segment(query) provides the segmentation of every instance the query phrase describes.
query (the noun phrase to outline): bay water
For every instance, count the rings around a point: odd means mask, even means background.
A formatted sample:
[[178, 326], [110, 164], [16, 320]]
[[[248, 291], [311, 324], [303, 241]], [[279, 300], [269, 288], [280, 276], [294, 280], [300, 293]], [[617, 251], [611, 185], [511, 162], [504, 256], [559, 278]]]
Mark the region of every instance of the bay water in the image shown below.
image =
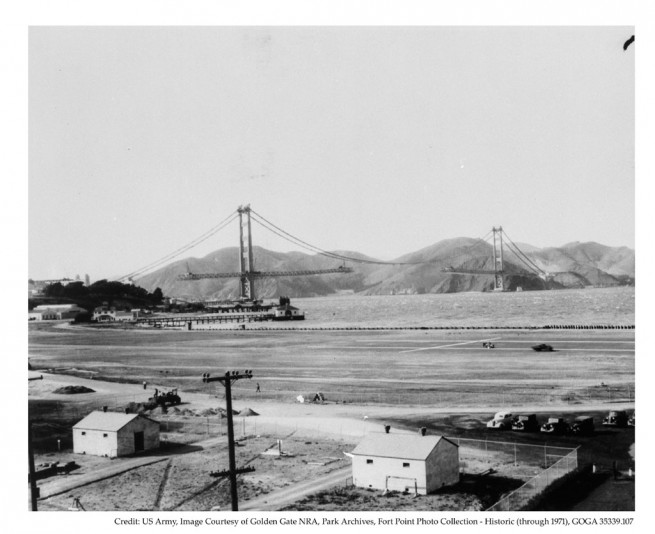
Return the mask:
[[306, 321], [302, 326], [311, 327], [527, 327], [574, 325], [602, 325], [627, 326], [635, 324], [635, 287], [613, 287], [564, 290], [509, 292], [481, 292], [438, 294], [369, 296], [345, 295], [310, 298], [293, 298], [291, 304], [305, 311]]

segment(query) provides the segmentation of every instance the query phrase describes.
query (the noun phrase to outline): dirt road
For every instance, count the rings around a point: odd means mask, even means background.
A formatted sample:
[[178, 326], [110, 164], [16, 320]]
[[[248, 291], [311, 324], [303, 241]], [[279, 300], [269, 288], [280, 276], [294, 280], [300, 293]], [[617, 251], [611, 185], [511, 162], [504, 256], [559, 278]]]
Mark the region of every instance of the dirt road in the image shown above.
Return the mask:
[[345, 485], [347, 480], [352, 474], [352, 470], [350, 466], [336, 470], [321, 477], [297, 484], [277, 491], [260, 498], [250, 500], [240, 506], [240, 510], [274, 511], [293, 503], [308, 495], [331, 488], [338, 485]]

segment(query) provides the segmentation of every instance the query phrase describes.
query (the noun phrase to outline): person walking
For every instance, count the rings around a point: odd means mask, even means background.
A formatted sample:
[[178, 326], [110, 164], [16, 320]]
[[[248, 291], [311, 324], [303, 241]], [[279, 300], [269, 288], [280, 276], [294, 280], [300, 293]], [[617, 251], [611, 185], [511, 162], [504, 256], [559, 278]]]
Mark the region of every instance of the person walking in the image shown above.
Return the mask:
[[145, 390], [147, 387], [147, 381], [144, 380], [143, 383], [143, 389]]
[[256, 392], [259, 393], [261, 392], [260, 385], [258, 382], [256, 385]]

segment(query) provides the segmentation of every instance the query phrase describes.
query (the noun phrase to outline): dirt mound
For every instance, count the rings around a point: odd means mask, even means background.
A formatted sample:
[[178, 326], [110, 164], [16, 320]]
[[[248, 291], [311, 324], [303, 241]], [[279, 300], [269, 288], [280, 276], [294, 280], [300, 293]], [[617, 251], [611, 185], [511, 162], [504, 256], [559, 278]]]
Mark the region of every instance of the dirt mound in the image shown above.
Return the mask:
[[124, 411], [127, 413], [134, 413], [141, 414], [153, 407], [146, 403], [134, 402], [130, 402], [125, 406]]
[[259, 414], [251, 409], [250, 408], [246, 408], [242, 410], [236, 415], [243, 416], [258, 416]]
[[85, 386], [79, 385], [75, 386], [66, 386], [58, 388], [52, 392], [58, 394], [71, 394], [92, 393], [96, 391]]
[[[226, 418], [227, 416], [227, 410], [223, 408], [219, 407], [217, 410], [217, 415], [218, 415], [222, 418]], [[239, 413], [238, 411], [233, 409], [232, 412], [233, 415], [238, 415]]]

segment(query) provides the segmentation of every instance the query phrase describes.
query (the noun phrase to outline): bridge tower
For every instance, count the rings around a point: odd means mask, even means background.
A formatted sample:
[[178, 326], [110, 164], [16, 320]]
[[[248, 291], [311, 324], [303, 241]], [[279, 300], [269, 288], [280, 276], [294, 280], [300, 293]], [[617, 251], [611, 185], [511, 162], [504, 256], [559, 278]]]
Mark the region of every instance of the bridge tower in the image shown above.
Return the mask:
[[[353, 269], [344, 265], [337, 268], [310, 270], [280, 271], [255, 271], [252, 243], [251, 222], [251, 210], [250, 205], [242, 205], [237, 209], [239, 220], [239, 272], [194, 274], [190, 272], [178, 276], [177, 279], [185, 281], [207, 279], [238, 278], [240, 282], [240, 299], [245, 300], [256, 301], [255, 280], [260, 278], [271, 277], [301, 276], [325, 274], [339, 274], [352, 273]], [[258, 213], [254, 212], [256, 223]]]
[[503, 272], [504, 274], [503, 257], [502, 226], [492, 228], [493, 236], [493, 257], [494, 279], [494, 291], [504, 291]]
[[237, 210], [239, 217], [240, 251], [240, 293], [242, 299], [251, 300], [256, 300], [254, 278], [250, 275], [254, 270], [254, 263], [252, 245], [251, 223], [250, 216], [250, 205], [240, 206]]

